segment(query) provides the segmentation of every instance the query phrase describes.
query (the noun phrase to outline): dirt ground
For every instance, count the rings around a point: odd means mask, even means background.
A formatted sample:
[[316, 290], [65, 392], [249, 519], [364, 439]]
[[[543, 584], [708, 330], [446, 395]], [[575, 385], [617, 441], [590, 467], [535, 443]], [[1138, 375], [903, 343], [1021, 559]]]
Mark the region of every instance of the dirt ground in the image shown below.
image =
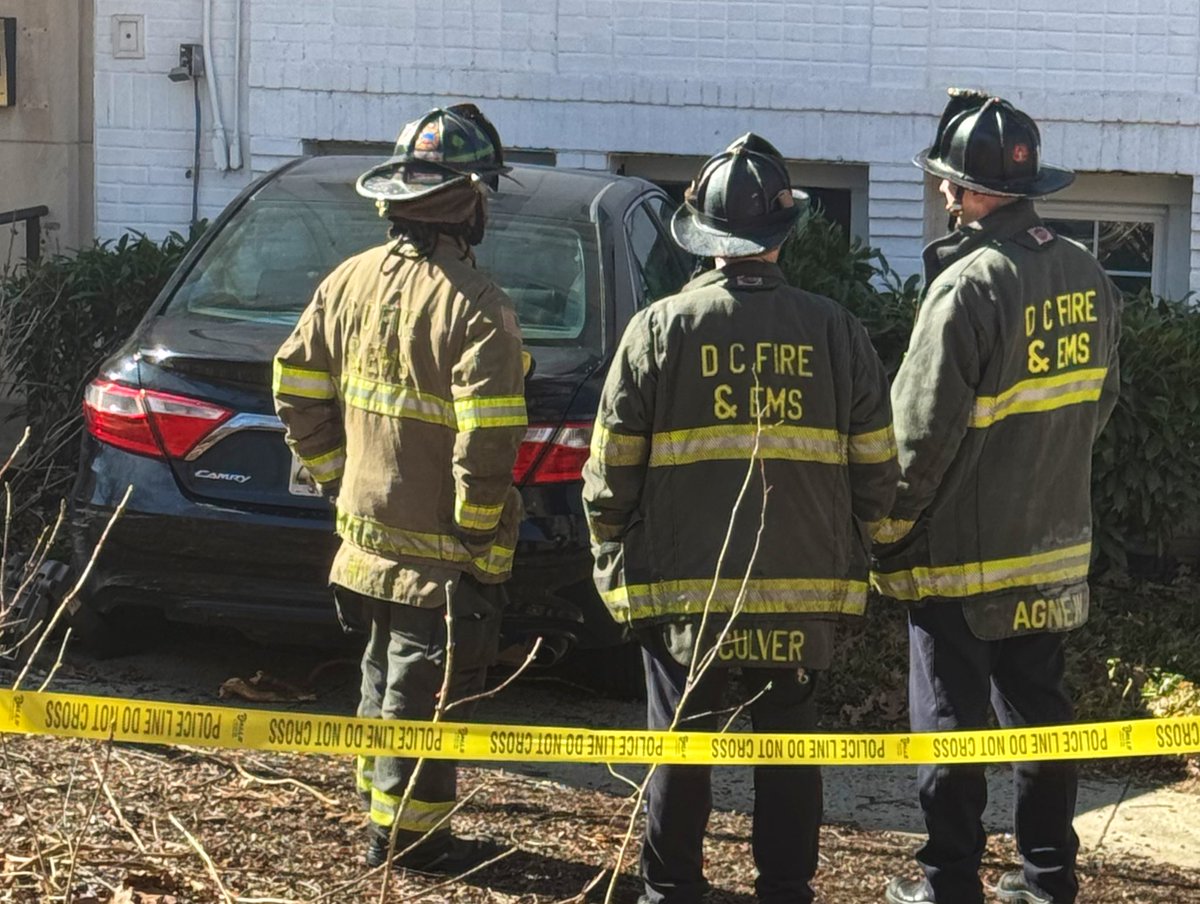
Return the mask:
[[[122, 904], [336, 902], [379, 900], [381, 875], [362, 866], [364, 826], [345, 761], [324, 757], [153, 748], [7, 736], [0, 760], [0, 897], [17, 903], [68, 899], [78, 904]], [[603, 899], [604, 871], [613, 863], [627, 825], [630, 803], [624, 796], [578, 789], [497, 770], [463, 768], [456, 831], [490, 834], [510, 846], [511, 854], [478, 874], [451, 882], [400, 872], [391, 883], [388, 901], [543, 902]], [[825, 904], [878, 904], [888, 876], [911, 873], [913, 836], [829, 826], [824, 831], [819, 890]], [[1110, 855], [1081, 862], [1081, 904], [1200, 902], [1200, 874]], [[746, 815], [715, 811], [708, 831], [707, 869], [716, 902], [753, 902], [753, 870], [748, 848], [749, 821]], [[991, 842], [985, 864], [985, 880], [992, 882], [1015, 861], [1011, 840], [1001, 836]], [[631, 864], [627, 864], [614, 900], [632, 902], [639, 892]]]

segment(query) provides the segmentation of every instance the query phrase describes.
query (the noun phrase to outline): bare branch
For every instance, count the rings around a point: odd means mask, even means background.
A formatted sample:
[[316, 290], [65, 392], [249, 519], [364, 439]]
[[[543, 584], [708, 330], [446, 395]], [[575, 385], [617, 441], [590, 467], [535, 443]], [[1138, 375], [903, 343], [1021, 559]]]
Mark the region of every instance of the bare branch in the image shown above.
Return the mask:
[[28, 425], [24, 431], [22, 436], [5, 462], [0, 468], [0, 479], [4, 476], [30, 438], [31, 433], [31, 429]]
[[[5, 516], [3, 534], [3, 544], [0, 548], [0, 621], [6, 613], [7, 606], [5, 597], [8, 571], [7, 563], [8, 557], [10, 530], [12, 521], [12, 494], [10, 485], [6, 482], [4, 486], [5, 496]], [[28, 438], [28, 427], [24, 437]], [[4, 471], [9, 466], [5, 464]], [[10, 456], [9, 463], [13, 460]], [[4, 473], [0, 469], [0, 474]]]
[[[731, 512], [726, 532], [716, 563], [713, 580], [705, 602], [690, 661], [688, 675], [668, 731], [677, 729], [692, 693], [716, 659], [717, 652], [726, 639], [731, 626], [743, 606], [753, 568], [759, 552], [766, 523], [766, 511], [769, 489], [766, 484], [765, 463], [759, 455], [763, 428], [761, 410], [756, 415], [756, 426], [753, 445], [745, 477], [740, 487]], [[739, 591], [721, 631], [709, 650], [702, 657], [700, 650], [721, 578], [723, 567], [734, 533], [739, 514], [754, 477], [756, 464], [763, 484], [763, 496], [755, 542], [745, 570]], [[649, 783], [658, 769], [659, 763], [651, 763], [634, 796], [634, 803], [605, 894], [604, 904], [611, 904]]]
[[0, 750], [3, 756], [6, 770], [12, 779], [15, 793], [22, 808], [23, 813], [31, 828], [31, 836], [37, 861], [39, 866], [39, 873], [44, 881], [48, 875], [47, 866], [40, 842], [41, 832], [39, 822], [35, 818], [30, 808], [21, 783], [11, 763], [6, 734], [0, 731]]
[[601, 869], [593, 879], [588, 882], [579, 893], [572, 897], [555, 902], [555, 904], [583, 904], [588, 894], [599, 885], [607, 873], [607, 869]]
[[82, 589], [90, 575], [114, 525], [123, 514], [133, 491], [133, 486], [129, 485], [120, 502], [110, 518], [95, 547], [90, 558], [79, 576], [72, 590], [63, 598], [13, 686], [12, 690], [17, 690], [25, 678], [48, 636], [52, 633], [62, 615]]
[[[100, 797], [105, 786], [105, 781], [111, 760], [113, 745], [111, 733], [105, 747], [104, 763], [100, 775], [100, 782], [96, 792], [93, 796], [83, 823], [80, 827], [70, 849], [70, 855], [65, 887], [64, 900], [65, 904], [69, 904], [73, 899], [73, 879], [78, 860], [80, 845], [94, 815]], [[95, 761], [93, 757], [92, 763], [95, 769]]]
[[448, 712], [455, 707], [495, 696], [512, 684], [532, 665], [540, 651], [544, 638], [540, 635], [536, 640], [526, 658], [514, 673], [498, 686], [490, 690], [451, 702], [446, 707], [444, 711]]
[[773, 682], [767, 682], [762, 689], [748, 700], [736, 707], [733, 712], [720, 730], [720, 733], [725, 733], [729, 730], [733, 723], [746, 708], [756, 702], [771, 689]]
[[611, 763], [605, 763], [606, 768], [611, 775], [618, 780], [628, 785], [636, 791], [640, 785], [633, 780], [617, 772]]
[[69, 626], [65, 632], [56, 660], [38, 689], [39, 693], [45, 691], [62, 664], [65, 651], [67, 647], [73, 628]]
[[108, 784], [106, 775], [97, 765], [93, 758], [92, 764], [103, 792], [120, 826], [132, 839], [140, 852], [145, 853], [147, 849], [143, 841], [126, 818]]
[[187, 841], [203, 862], [210, 876], [214, 881], [225, 904], [235, 904], [235, 900], [224, 884], [214, 863], [208, 853], [193, 835], [187, 829], [173, 813], [169, 815], [169, 821], [182, 833]]
[[320, 792], [316, 789], [305, 783], [291, 777], [272, 779], [254, 775], [243, 768], [237, 760], [233, 760], [231, 764], [238, 774], [248, 781], [264, 785], [283, 786], [291, 786], [307, 792], [323, 804], [331, 807], [340, 805], [338, 801]]
[[460, 881], [497, 863], [516, 853], [519, 848], [511, 847], [504, 850], [496, 856], [477, 865], [459, 875], [429, 887], [416, 894], [403, 899], [403, 901], [415, 901], [425, 898], [434, 893], [455, 884]]

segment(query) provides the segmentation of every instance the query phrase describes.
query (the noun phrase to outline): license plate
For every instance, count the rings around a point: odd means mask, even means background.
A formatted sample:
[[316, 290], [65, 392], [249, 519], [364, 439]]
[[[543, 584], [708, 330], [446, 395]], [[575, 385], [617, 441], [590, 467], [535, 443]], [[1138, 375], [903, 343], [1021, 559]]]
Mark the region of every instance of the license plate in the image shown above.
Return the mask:
[[321, 495], [319, 486], [308, 470], [298, 458], [293, 454], [289, 474], [289, 492], [293, 495], [311, 497], [317, 497]]

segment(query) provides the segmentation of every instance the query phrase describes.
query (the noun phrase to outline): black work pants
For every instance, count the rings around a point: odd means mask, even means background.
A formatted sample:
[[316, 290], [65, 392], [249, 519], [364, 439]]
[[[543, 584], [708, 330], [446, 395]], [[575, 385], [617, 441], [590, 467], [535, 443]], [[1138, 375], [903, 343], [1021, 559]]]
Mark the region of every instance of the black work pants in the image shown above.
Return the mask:
[[[910, 717], [913, 731], [924, 731], [987, 728], [989, 698], [1002, 727], [1021, 727], [1070, 723], [1074, 718], [1073, 707], [1063, 687], [1065, 634], [1040, 633], [987, 642], [976, 638], [965, 621], [960, 601], [938, 601], [910, 608]], [[988, 799], [984, 767], [971, 765], [918, 767], [918, 786], [929, 839], [916, 853], [939, 904], [980, 904], [984, 899], [978, 872], [987, 840], [981, 818]], [[1078, 888], [1074, 866], [1079, 842], [1072, 825], [1077, 795], [1077, 766], [1073, 761], [1015, 763], [1015, 835], [1027, 883], [1057, 904], [1074, 904]]]
[[[447, 641], [446, 606], [422, 608], [363, 596], [338, 588], [339, 605], [356, 604], [369, 633], [361, 665], [362, 681], [358, 716], [370, 718], [431, 720], [444, 679]], [[408, 801], [400, 807], [417, 759], [403, 757], [359, 757], [355, 774], [361, 798], [370, 815], [372, 832], [384, 839], [396, 824], [398, 852], [424, 837], [423, 849], [432, 850], [450, 840], [450, 816], [456, 800], [456, 764], [454, 760], [425, 759]], [[500, 587], [481, 584], [464, 574], [449, 601], [454, 647], [449, 688], [450, 702], [482, 692], [487, 671], [497, 652], [502, 596]], [[468, 721], [472, 707], [468, 703], [450, 710], [446, 720]]]
[[[754, 766], [754, 803], [752, 847], [758, 874], [755, 891], [762, 904], [810, 904], [815, 896], [809, 884], [817, 869], [819, 833], [822, 817], [822, 786], [819, 768], [806, 766]], [[710, 766], [658, 766], [647, 787], [646, 835], [640, 860], [647, 904], [691, 904], [701, 901], [708, 888], [703, 872], [703, 840], [712, 805]], [[801, 674], [795, 669], [743, 669], [741, 700], [753, 699], [770, 681], [772, 686], [749, 706], [754, 729], [760, 732], [802, 732], [815, 727], [815, 673]], [[671, 657], [657, 632], [645, 632], [643, 653], [648, 699], [648, 728], [660, 730], [669, 728], [683, 692], [688, 670]], [[685, 709], [686, 718], [678, 727], [698, 731], [719, 729], [730, 714], [717, 715], [731, 673], [726, 669], [710, 669], [690, 696]]]

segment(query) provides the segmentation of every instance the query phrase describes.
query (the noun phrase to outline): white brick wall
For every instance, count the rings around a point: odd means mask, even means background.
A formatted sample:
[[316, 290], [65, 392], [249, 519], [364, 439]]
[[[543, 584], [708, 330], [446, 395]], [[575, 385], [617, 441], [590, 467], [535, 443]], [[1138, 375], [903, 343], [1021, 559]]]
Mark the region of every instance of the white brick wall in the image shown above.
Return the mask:
[[[201, 43], [202, 25], [200, 0], [96, 0], [95, 65], [95, 222], [98, 236], [111, 237], [131, 228], [159, 238], [171, 230], [186, 232], [190, 221], [192, 183], [188, 176], [193, 157], [194, 109], [191, 83], [173, 83], [166, 74], [178, 61], [180, 43]], [[220, 173], [213, 167], [210, 110], [206, 83], [200, 82], [202, 110], [200, 200], [201, 216], [214, 216], [248, 181], [248, 171]], [[232, 136], [233, 72], [233, 0], [214, 0], [213, 55], [223, 101], [222, 112], [227, 133]], [[145, 59], [114, 59], [112, 52], [112, 15], [141, 13], [145, 18]]]
[[[254, 171], [264, 171], [299, 153], [304, 139], [391, 140], [402, 122], [433, 104], [470, 97], [480, 101], [510, 145], [557, 150], [560, 165], [603, 168], [610, 153], [710, 154], [748, 128], [763, 132], [792, 158], [868, 165], [870, 238], [902, 272], [918, 268], [924, 215], [921, 174], [907, 162], [931, 138], [947, 84], [979, 85], [1012, 98], [1042, 122], [1046, 157], [1083, 170], [1195, 174], [1198, 166], [1200, 5], [1194, 0], [694, 0], [242, 0], [246, 13], [244, 146]], [[97, 225], [103, 235], [131, 225], [157, 232], [187, 222], [191, 129], [191, 93], [165, 80], [179, 41], [199, 41], [201, 0], [97, 0]], [[112, 60], [108, 30], [111, 13], [145, 12], [148, 50], [145, 61]], [[202, 211], [212, 216], [247, 179], [247, 173], [219, 175], [206, 162], [201, 179]], [[229, 119], [231, 15], [236, 0], [213, 0], [217, 15], [216, 54]], [[1200, 190], [1193, 200], [1191, 285], [1200, 290]]]

